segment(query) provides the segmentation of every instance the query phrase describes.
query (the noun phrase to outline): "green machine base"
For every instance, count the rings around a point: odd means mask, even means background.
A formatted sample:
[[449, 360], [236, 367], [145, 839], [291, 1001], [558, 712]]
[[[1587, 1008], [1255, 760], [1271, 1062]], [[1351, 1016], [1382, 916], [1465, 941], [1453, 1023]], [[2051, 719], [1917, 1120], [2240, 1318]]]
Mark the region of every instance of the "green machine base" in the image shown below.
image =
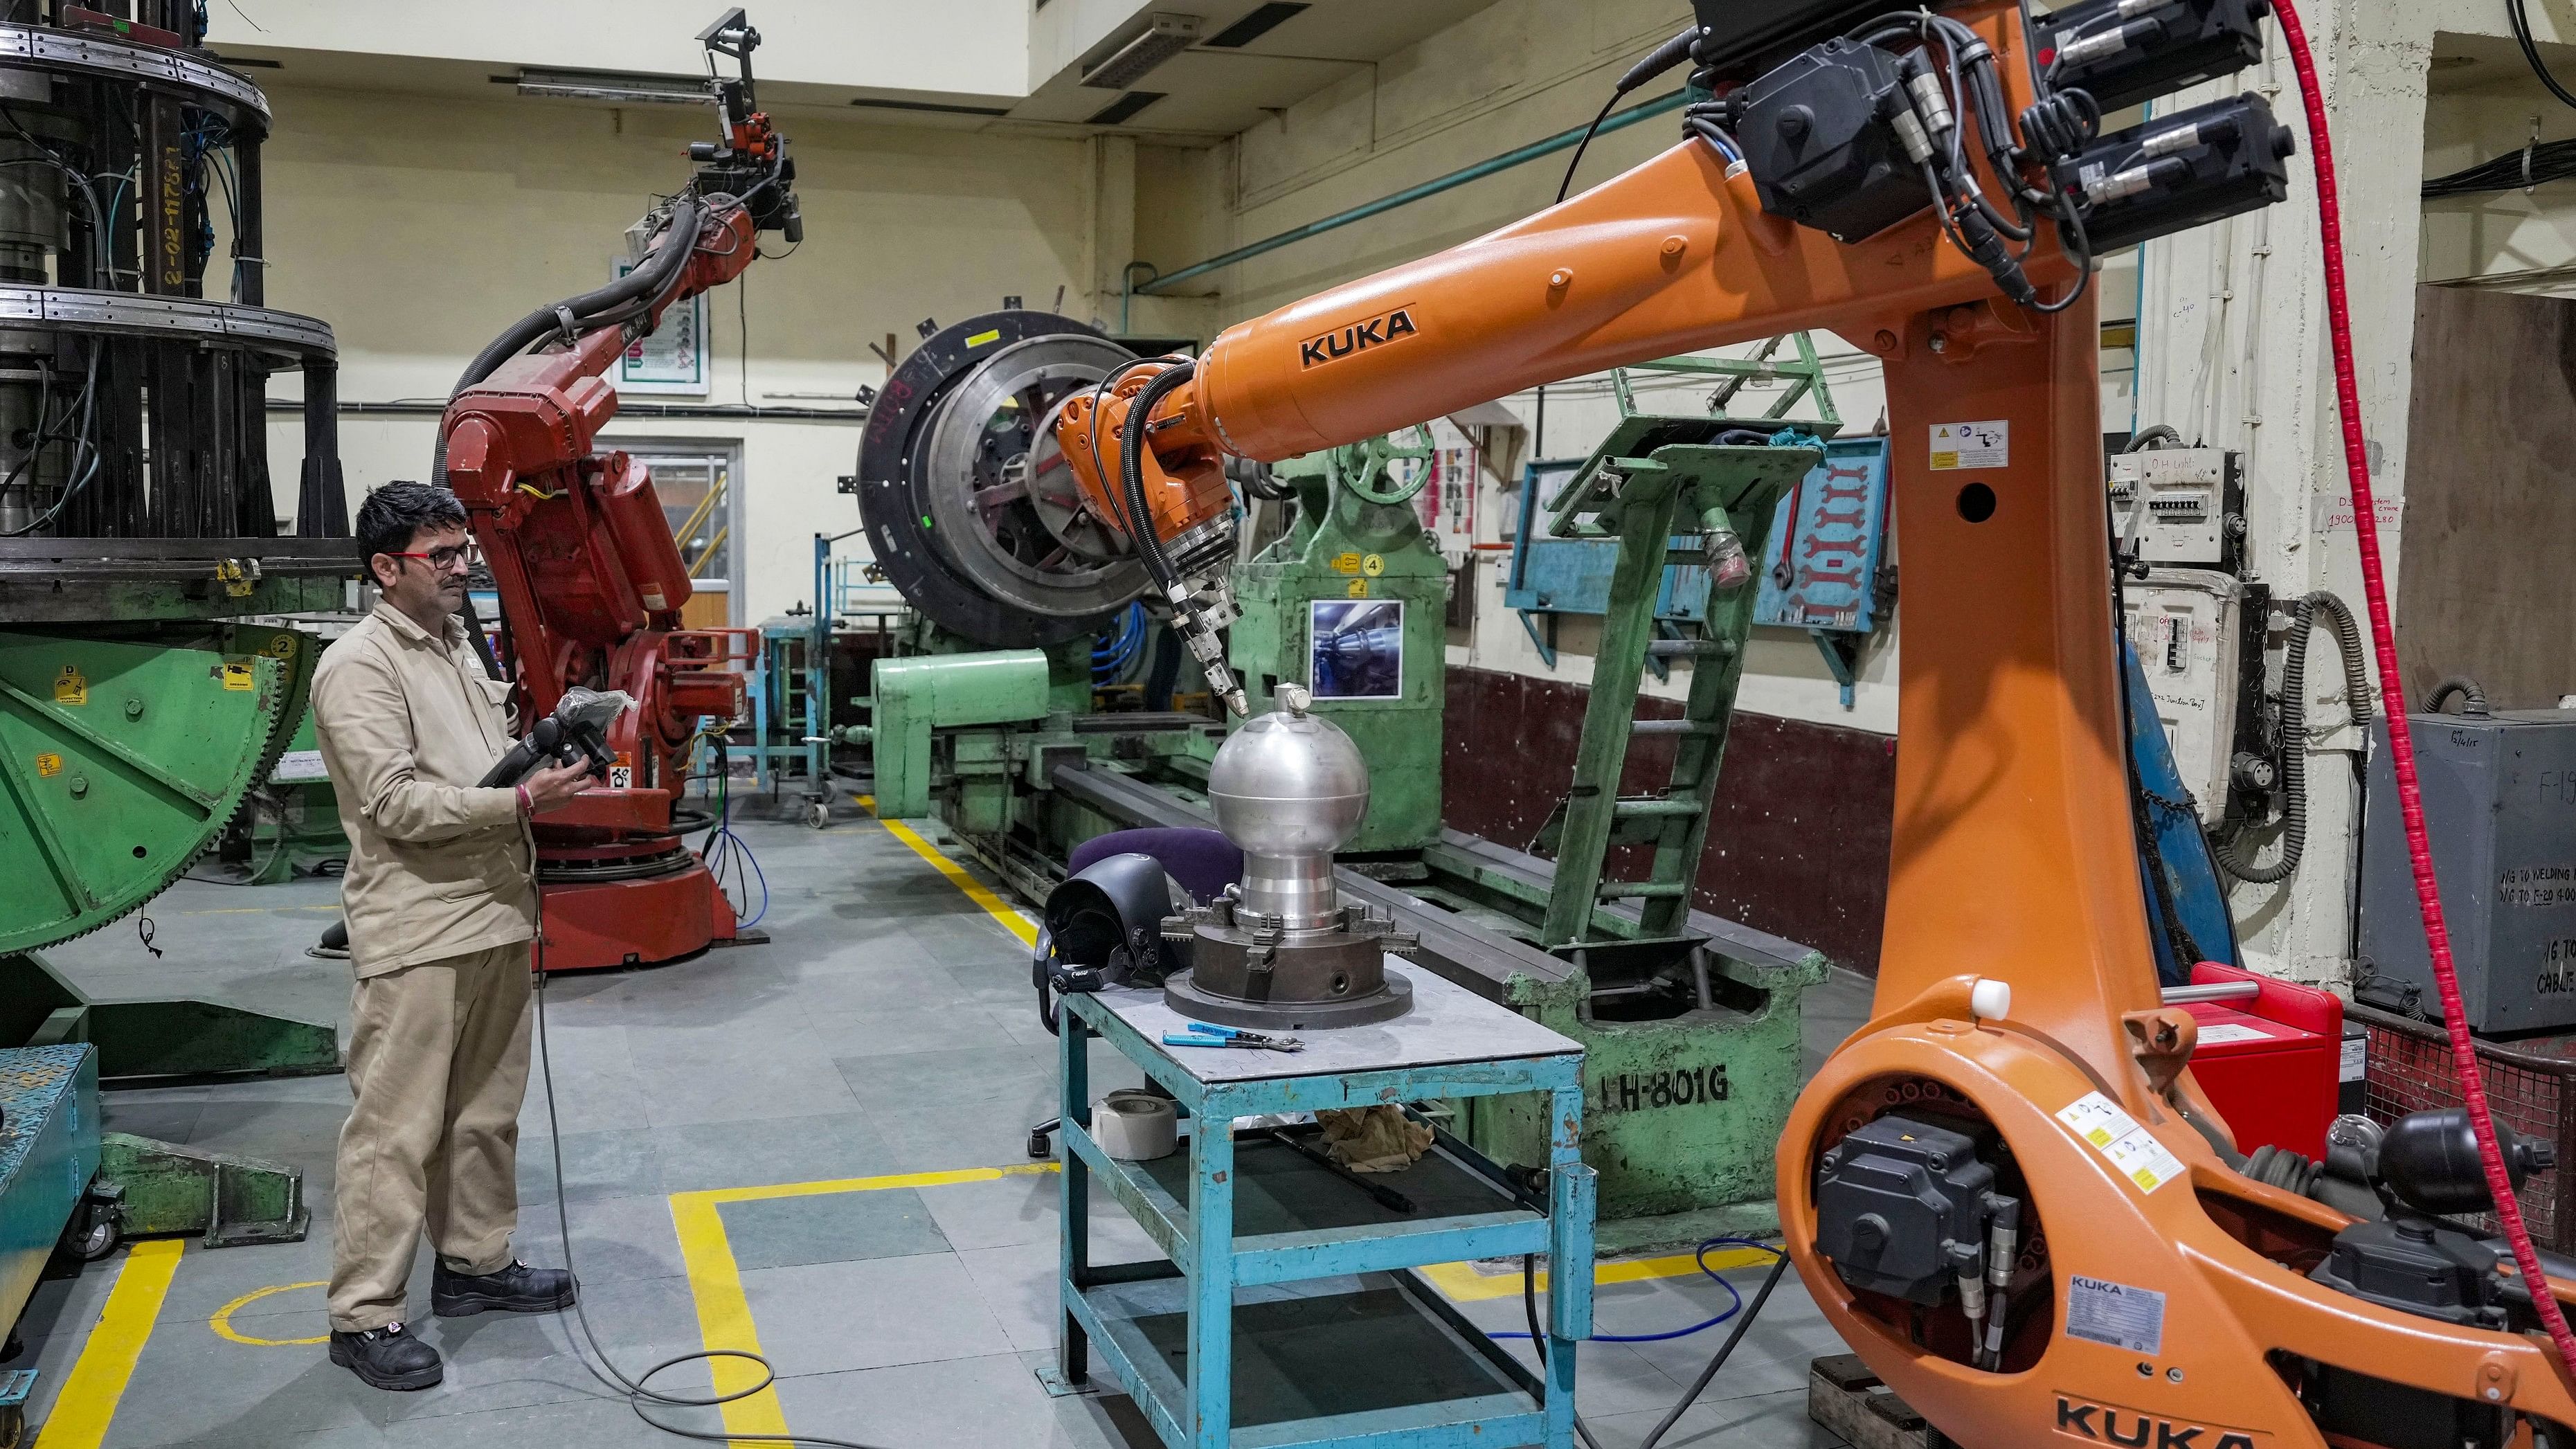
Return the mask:
[[243, 1155], [219, 1153], [118, 1133], [105, 1133], [100, 1140], [99, 1194], [113, 1205], [120, 1232], [129, 1237], [194, 1233], [206, 1248], [303, 1241], [311, 1222], [300, 1169]]

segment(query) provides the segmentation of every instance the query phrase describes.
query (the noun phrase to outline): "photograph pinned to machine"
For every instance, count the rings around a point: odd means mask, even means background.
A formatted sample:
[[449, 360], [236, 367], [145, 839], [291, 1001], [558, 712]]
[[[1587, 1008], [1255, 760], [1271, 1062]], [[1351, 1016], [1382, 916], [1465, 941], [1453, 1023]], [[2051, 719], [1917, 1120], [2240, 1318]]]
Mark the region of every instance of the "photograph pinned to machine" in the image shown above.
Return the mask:
[[[706, 296], [701, 292], [670, 308], [652, 332], [632, 340], [612, 371], [612, 382], [620, 392], [676, 394], [706, 396], [709, 391], [710, 363]], [[636, 264], [622, 257], [613, 262], [613, 277], [622, 279]]]
[[1390, 599], [1317, 599], [1310, 603], [1311, 689], [1317, 699], [1399, 699], [1403, 694], [1404, 602]]

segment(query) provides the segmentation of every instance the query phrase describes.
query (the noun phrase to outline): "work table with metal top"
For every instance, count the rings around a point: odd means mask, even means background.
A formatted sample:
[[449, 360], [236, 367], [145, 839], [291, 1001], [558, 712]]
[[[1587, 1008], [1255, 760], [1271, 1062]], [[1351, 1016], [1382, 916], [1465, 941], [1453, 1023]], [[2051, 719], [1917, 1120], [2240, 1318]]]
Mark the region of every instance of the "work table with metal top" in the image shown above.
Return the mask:
[[[1579, 1162], [1582, 1048], [1576, 1042], [1431, 973], [1389, 960], [1414, 985], [1414, 1009], [1382, 1024], [1300, 1033], [1302, 1052], [1166, 1046], [1190, 1024], [1155, 990], [1118, 989], [1064, 998], [1061, 1016], [1063, 1338], [1050, 1389], [1080, 1391], [1091, 1343], [1172, 1449], [1305, 1445], [1451, 1443], [1472, 1432], [1483, 1442], [1571, 1448], [1576, 1345], [1590, 1332], [1594, 1174]], [[1369, 1178], [1415, 1201], [1406, 1215], [1265, 1135], [1188, 1131], [1197, 1122], [1523, 1092], [1550, 1092], [1557, 1123], [1541, 1201], [1475, 1152], [1445, 1137], [1411, 1168]], [[1542, 1384], [1408, 1269], [1467, 1259], [1546, 1254], [1551, 1268], [1546, 1381]], [[1088, 1037], [1105, 1037], [1174, 1100], [1186, 1129], [1176, 1156], [1144, 1163], [1109, 1158], [1090, 1134]], [[1130, 1212], [1168, 1260], [1115, 1266], [1090, 1263], [1088, 1196], [1095, 1179]]]

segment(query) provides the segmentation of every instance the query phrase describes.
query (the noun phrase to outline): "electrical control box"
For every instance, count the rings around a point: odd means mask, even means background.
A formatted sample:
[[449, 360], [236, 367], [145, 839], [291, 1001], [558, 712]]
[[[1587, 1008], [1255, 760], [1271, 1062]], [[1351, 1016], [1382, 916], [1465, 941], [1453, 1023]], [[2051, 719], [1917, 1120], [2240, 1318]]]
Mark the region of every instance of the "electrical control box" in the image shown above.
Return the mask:
[[2152, 569], [2143, 580], [2131, 580], [2125, 588], [2125, 627], [2143, 669], [2178, 770], [2204, 824], [2216, 825], [2224, 816], [2238, 719], [2248, 588], [2232, 575], [2206, 570]]
[[2108, 472], [2113, 535], [2124, 547], [2134, 539], [2138, 558], [2146, 564], [2237, 572], [2244, 530], [2243, 487], [2238, 454], [2215, 448], [2167, 448], [2114, 454]]
[[[2576, 1024], [2576, 710], [2504, 711], [2489, 715], [2410, 715], [2424, 815], [2470, 1029], [2483, 1034], [2565, 1031]], [[2360, 884], [2360, 931], [2355, 996], [2369, 1003], [2435, 1020], [2441, 1008], [2422, 931], [2383, 717], [2372, 722]]]

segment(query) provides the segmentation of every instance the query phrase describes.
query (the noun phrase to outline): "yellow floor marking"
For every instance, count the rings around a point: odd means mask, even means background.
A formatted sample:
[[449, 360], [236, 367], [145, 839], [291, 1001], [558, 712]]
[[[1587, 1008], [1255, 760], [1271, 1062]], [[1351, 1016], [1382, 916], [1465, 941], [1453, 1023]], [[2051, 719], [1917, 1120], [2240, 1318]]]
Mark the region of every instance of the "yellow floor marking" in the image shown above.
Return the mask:
[[[1057, 1163], [1042, 1163], [694, 1191], [669, 1195], [669, 1204], [705, 1347], [758, 1354], [762, 1351], [738, 1266], [718, 1210], [723, 1204], [831, 1194], [936, 1187], [1055, 1172]], [[749, 1436], [782, 1436], [789, 1432], [774, 1389], [764, 1388], [719, 1407], [727, 1431], [755, 1444]], [[715, 1395], [746, 1391], [762, 1383], [762, 1369], [748, 1359], [726, 1357], [708, 1361]]]
[[[712, 1193], [673, 1194], [670, 1207], [706, 1349], [733, 1350], [757, 1355], [762, 1351], [735, 1259]], [[784, 1437], [789, 1431], [774, 1389], [765, 1387], [718, 1407], [726, 1429], [734, 1435], [757, 1436], [751, 1442]], [[764, 1376], [757, 1362], [728, 1356], [707, 1360], [715, 1396], [741, 1394], [761, 1384]]]
[[234, 1328], [231, 1322], [232, 1315], [252, 1303], [275, 1294], [311, 1288], [327, 1287], [326, 1279], [260, 1288], [230, 1301], [209, 1317], [208, 1325], [215, 1334], [234, 1343], [265, 1347], [318, 1345], [329, 1342], [328, 1332], [319, 1336], [283, 1339], [270, 1339], [251, 1336]]
[[103, 1442], [118, 1405], [154, 1327], [184, 1248], [180, 1239], [147, 1239], [133, 1243], [99, 1319], [61, 1386], [51, 1415], [39, 1432], [35, 1449], [97, 1449]]
[[[1471, 1264], [1458, 1262], [1417, 1269], [1453, 1301], [1479, 1301], [1518, 1295], [1521, 1291], [1521, 1275], [1517, 1272], [1496, 1274], [1480, 1272]], [[1596, 1264], [1594, 1278], [1597, 1286], [1696, 1275], [1700, 1270], [1694, 1254], [1678, 1254], [1651, 1258], [1616, 1260]], [[1720, 1270], [1752, 1266], [1767, 1266], [1775, 1255], [1759, 1249], [1739, 1248], [1711, 1252], [1707, 1257], [1708, 1267]], [[1538, 1274], [1538, 1288], [1544, 1292], [1549, 1277], [1543, 1267]]]
[[[908, 826], [898, 820], [880, 820], [886, 829], [946, 877], [974, 902], [1024, 944], [1035, 946], [1038, 932], [1037, 925], [1024, 913], [1006, 902]], [[859, 796], [859, 802], [873, 813], [874, 797]]]

